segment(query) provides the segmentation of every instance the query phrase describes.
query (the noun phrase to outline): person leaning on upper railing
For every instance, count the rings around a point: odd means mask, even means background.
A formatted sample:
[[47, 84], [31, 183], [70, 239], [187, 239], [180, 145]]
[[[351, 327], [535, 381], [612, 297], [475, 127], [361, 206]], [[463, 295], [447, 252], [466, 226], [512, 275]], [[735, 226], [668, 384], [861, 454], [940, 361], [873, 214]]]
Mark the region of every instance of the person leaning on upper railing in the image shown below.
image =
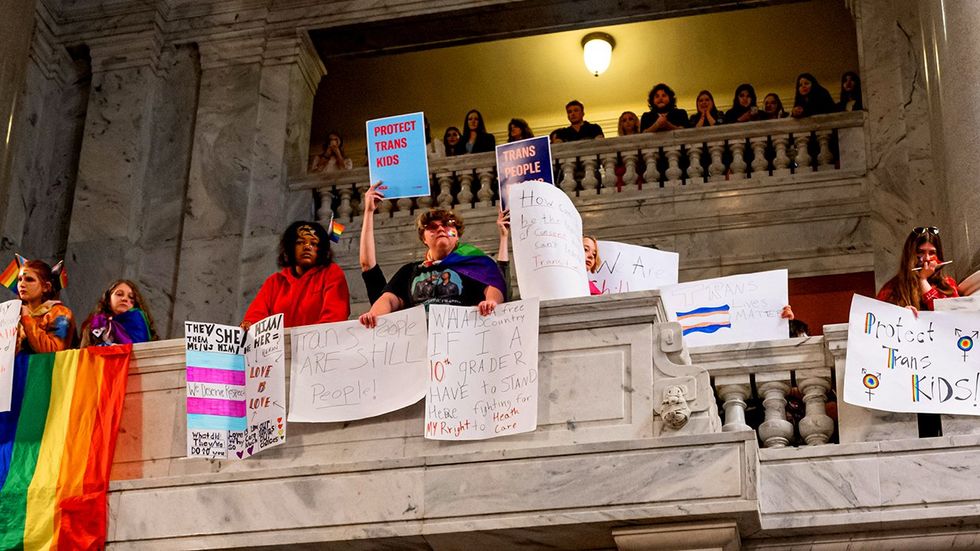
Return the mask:
[[726, 124], [738, 123], [755, 121], [760, 119], [760, 112], [757, 105], [757, 97], [753, 85], [746, 83], [742, 83], [736, 88], [733, 99], [733, 106], [724, 114], [724, 120]]
[[59, 262], [54, 269], [41, 260], [27, 260], [18, 256], [19, 270], [17, 288], [19, 297], [22, 302], [18, 332], [17, 351], [30, 354], [57, 352], [72, 348], [75, 344], [75, 324], [72, 311], [58, 300], [61, 287], [60, 274], [64, 264]]
[[520, 118], [512, 118], [508, 124], [508, 143], [534, 137], [533, 133], [525, 120]]
[[495, 150], [495, 139], [493, 135], [487, 132], [484, 120], [481, 113], [477, 109], [472, 109], [467, 114], [465, 118], [463, 127], [465, 130], [462, 134], [462, 139], [455, 145], [455, 154], [491, 152]]
[[443, 143], [444, 151], [446, 156], [454, 156], [458, 154], [458, 146], [461, 140], [461, 133], [458, 128], [451, 126], [445, 130], [442, 142]]
[[443, 144], [438, 141], [432, 139], [430, 123], [427, 117], [424, 117], [424, 133], [426, 145], [427, 156], [430, 158], [441, 158], [446, 156], [445, 148]]
[[104, 292], [94, 310], [81, 326], [81, 347], [139, 343], [150, 341], [156, 338], [154, 324], [147, 305], [136, 284], [129, 280], [121, 279], [113, 282]]
[[314, 157], [311, 166], [311, 172], [328, 172], [343, 169], [352, 169], [353, 165], [351, 159], [346, 157], [343, 148], [343, 140], [338, 132], [333, 131], [329, 133], [326, 141], [323, 145], [322, 152]]
[[604, 138], [604, 134], [600, 126], [589, 122], [584, 119], [584, 105], [577, 100], [572, 100], [566, 104], [565, 108], [569, 126], [557, 130], [558, 136], [562, 142], [569, 142], [590, 139]]
[[[625, 136], [639, 134], [640, 132], [639, 118], [633, 111], [624, 111], [620, 116], [618, 120], [618, 136]], [[624, 183], [623, 179], [626, 169], [625, 163], [621, 160], [616, 163], [615, 170], [617, 190], [621, 190]], [[638, 170], [636, 184], [643, 185], [644, 181], [637, 166]]]
[[688, 117], [685, 111], [676, 107], [676, 96], [673, 90], [665, 83], [658, 83], [651, 90], [648, 96], [648, 105], [650, 110], [642, 115], [640, 122], [641, 133], [675, 130], [688, 127]]
[[451, 210], [439, 208], [422, 212], [416, 220], [416, 228], [420, 239], [427, 249], [423, 262], [411, 262], [401, 267], [388, 283], [382, 295], [359, 320], [365, 327], [372, 328], [376, 326], [378, 316], [422, 304], [446, 304], [462, 306], [478, 306], [481, 315], [490, 315], [499, 303], [503, 302], [506, 285], [497, 263], [474, 246], [460, 242], [464, 228], [463, 220]]
[[292, 223], [283, 234], [280, 241], [278, 255], [278, 264], [281, 270], [269, 276], [248, 308], [240, 326], [246, 330], [254, 323], [274, 314], [283, 313], [285, 327], [290, 327], [347, 320], [350, 313], [349, 290], [343, 270], [333, 261], [330, 248], [330, 238], [323, 226], [316, 222], [297, 221]]
[[943, 249], [938, 227], [933, 226], [913, 228], [904, 243], [897, 274], [887, 282], [877, 294], [877, 299], [911, 309], [916, 316], [920, 310], [934, 310], [934, 300], [959, 296], [958, 288], [955, 280], [943, 273]]
[[830, 93], [818, 83], [817, 79], [811, 73], [801, 73], [796, 80], [794, 106], [791, 112], [792, 117], [799, 118], [835, 112], [835, 105]]
[[775, 120], [788, 117], [788, 115], [785, 111], [781, 100], [778, 94], [770, 93], [765, 96], [763, 103], [763, 110], [759, 112], [759, 120]]
[[846, 71], [841, 78], [841, 86], [839, 102], [836, 105], [836, 110], [841, 112], [856, 111], [860, 111], [864, 109], [863, 104], [860, 77], [854, 71]]
[[715, 126], [723, 122], [723, 114], [717, 109], [714, 98], [710, 91], [703, 90], [698, 93], [696, 101], [696, 112], [689, 118], [689, 127], [698, 128]]

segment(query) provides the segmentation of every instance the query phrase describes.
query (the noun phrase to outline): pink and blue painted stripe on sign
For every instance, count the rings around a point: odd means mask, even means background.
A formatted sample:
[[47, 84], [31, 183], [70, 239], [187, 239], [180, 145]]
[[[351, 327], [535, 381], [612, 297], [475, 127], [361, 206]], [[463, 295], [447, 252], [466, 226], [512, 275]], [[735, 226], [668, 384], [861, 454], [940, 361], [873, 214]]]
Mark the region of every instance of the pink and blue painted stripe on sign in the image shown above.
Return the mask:
[[187, 369], [186, 374], [188, 384], [200, 383], [203, 388], [217, 389], [213, 397], [187, 397], [187, 419], [189, 428], [194, 429], [243, 431], [246, 426], [246, 405], [244, 399], [229, 399], [232, 394], [244, 396], [246, 378], [244, 356], [224, 353], [188, 350], [186, 354]]

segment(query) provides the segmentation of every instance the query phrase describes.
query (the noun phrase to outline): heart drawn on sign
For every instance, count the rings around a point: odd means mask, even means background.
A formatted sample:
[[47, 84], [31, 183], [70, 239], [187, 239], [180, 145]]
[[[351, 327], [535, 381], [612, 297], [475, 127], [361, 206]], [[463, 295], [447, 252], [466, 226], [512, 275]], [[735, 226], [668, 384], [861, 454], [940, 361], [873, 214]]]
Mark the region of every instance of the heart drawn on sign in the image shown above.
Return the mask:
[[247, 450], [248, 454], [250, 455], [254, 454], [253, 453], [254, 446], [250, 446]]
[[239, 451], [238, 450], [237, 455], [240, 459], [243, 458], [244, 451]]

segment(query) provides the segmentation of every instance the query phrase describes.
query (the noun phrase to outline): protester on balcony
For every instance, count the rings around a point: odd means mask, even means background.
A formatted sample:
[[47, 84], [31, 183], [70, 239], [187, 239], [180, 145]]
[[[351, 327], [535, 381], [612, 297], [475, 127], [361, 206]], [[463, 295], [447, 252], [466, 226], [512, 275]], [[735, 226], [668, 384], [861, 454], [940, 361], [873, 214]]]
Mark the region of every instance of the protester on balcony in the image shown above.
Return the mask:
[[773, 92], [765, 96], [764, 101], [763, 111], [759, 113], [759, 120], [775, 120], [787, 117], [788, 115], [785, 111], [783, 105], [779, 96]]
[[[631, 111], [625, 111], [620, 116], [618, 122], [618, 136], [626, 136], [638, 134], [640, 133], [639, 119], [635, 113]], [[620, 158], [615, 167], [616, 182], [617, 190], [621, 191], [625, 183], [623, 179], [626, 169], [625, 163]], [[641, 173], [640, 166], [637, 166], [637, 178], [636, 182], [640, 187], [644, 182]], [[641, 159], [637, 158], [638, 164]]]
[[549, 139], [551, 144], [555, 144], [563, 142], [560, 135], [560, 128], [552, 131], [549, 135]]
[[696, 113], [690, 116], [689, 123], [690, 127], [698, 128], [715, 126], [723, 122], [723, 116], [716, 107], [713, 96], [709, 90], [703, 90], [698, 93], [696, 101]]
[[112, 283], [101, 296], [96, 307], [81, 326], [81, 347], [148, 342], [156, 337], [153, 321], [145, 301], [135, 283], [129, 280], [121, 279]]
[[843, 112], [863, 110], [862, 95], [860, 77], [854, 71], [847, 71], [842, 75], [841, 80], [840, 100], [836, 105], [838, 111]]
[[534, 137], [532, 132], [528, 124], [524, 119], [518, 118], [512, 118], [508, 124], [508, 143]]
[[446, 156], [453, 156], [458, 154], [459, 144], [461, 140], [461, 134], [458, 128], [451, 126], [445, 130], [443, 140], [443, 144]]
[[747, 83], [742, 83], [736, 89], [734, 95], [732, 107], [725, 114], [724, 121], [729, 124], [755, 121], [760, 119], [760, 114], [757, 104], [757, 96], [753, 86]]
[[[601, 264], [601, 260], [599, 256], [598, 245], [596, 237], [589, 235], [582, 237], [585, 256], [585, 268], [589, 274], [597, 273]], [[589, 277], [590, 295], [599, 295], [603, 293]]]
[[800, 118], [823, 114], [835, 112], [835, 105], [830, 93], [818, 83], [817, 79], [811, 73], [801, 73], [796, 80], [796, 93], [791, 116], [795, 118]]
[[343, 148], [343, 140], [338, 132], [329, 132], [326, 143], [323, 146], [322, 152], [314, 157], [311, 169], [311, 172], [329, 172], [344, 169], [352, 169], [353, 165], [352, 160], [346, 157]]
[[509, 244], [508, 240], [510, 232], [510, 211], [507, 209], [498, 213], [497, 223], [499, 239], [498, 251], [496, 262], [503, 276], [505, 285], [504, 294], [505, 300], [509, 300], [511, 296], [511, 284], [509, 254], [508, 248]]
[[464, 127], [466, 130], [463, 134], [461, 142], [456, 145], [456, 154], [491, 152], [495, 150], [495, 139], [493, 135], [487, 132], [482, 114], [478, 110], [474, 109], [467, 113], [464, 123]]
[[934, 300], [960, 296], [955, 279], [944, 274], [943, 250], [938, 228], [933, 226], [914, 228], [904, 242], [897, 274], [884, 285], [877, 295], [877, 299], [910, 309], [916, 316], [920, 310], [934, 310]]
[[440, 158], [445, 157], [445, 149], [444, 145], [435, 140], [432, 140], [430, 123], [427, 117], [424, 117], [424, 133], [426, 144], [427, 157], [432, 158]]
[[655, 132], [675, 130], [687, 127], [688, 117], [685, 111], [676, 107], [676, 97], [674, 91], [664, 83], [659, 83], [652, 88], [648, 96], [648, 105], [650, 110], [642, 115], [640, 122], [641, 132]]
[[60, 289], [64, 286], [63, 265], [60, 261], [54, 268], [39, 260], [28, 260], [18, 255], [17, 260], [19, 267], [17, 286], [18, 296], [22, 302], [20, 321], [18, 328], [18, 351], [30, 354], [56, 352], [65, 350], [74, 346], [76, 334], [74, 318], [70, 309], [58, 300]]
[[283, 234], [280, 241], [278, 255], [278, 264], [281, 270], [268, 277], [247, 310], [241, 325], [243, 329], [268, 316], [283, 313], [285, 327], [308, 325], [346, 320], [350, 314], [349, 291], [343, 271], [332, 259], [329, 234], [319, 223], [298, 221], [292, 223]]
[[565, 105], [566, 113], [570, 126], [562, 128], [558, 130], [558, 136], [562, 142], [569, 142], [590, 139], [604, 138], [604, 134], [600, 126], [589, 122], [584, 119], [584, 107], [582, 103], [577, 100], [572, 100]]
[[462, 306], [478, 306], [481, 315], [490, 315], [497, 305], [504, 301], [505, 283], [497, 263], [473, 245], [460, 242], [465, 228], [462, 218], [449, 209], [438, 208], [423, 212], [417, 217], [416, 226], [419, 238], [426, 247], [425, 259], [421, 262], [411, 262], [401, 267], [388, 283], [382, 295], [359, 320], [365, 327], [372, 328], [376, 326], [378, 316], [422, 304], [446, 304]]
[[359, 245], [359, 259], [362, 277], [370, 303], [376, 302], [383, 292], [387, 283], [383, 272], [376, 260], [376, 247], [374, 233], [374, 214], [384, 197], [383, 191], [387, 188], [379, 181], [371, 185], [362, 199], [364, 207], [360, 240]]

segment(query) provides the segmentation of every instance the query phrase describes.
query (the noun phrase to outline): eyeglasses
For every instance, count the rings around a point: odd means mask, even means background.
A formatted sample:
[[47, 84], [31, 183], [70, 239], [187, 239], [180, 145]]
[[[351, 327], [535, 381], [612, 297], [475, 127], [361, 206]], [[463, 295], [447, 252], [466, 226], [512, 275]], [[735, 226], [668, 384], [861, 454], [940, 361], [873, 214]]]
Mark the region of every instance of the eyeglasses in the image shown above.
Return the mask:
[[929, 226], [927, 227], [917, 227], [913, 228], [912, 233], [915, 235], [921, 235], [927, 233], [934, 235], [939, 235], [939, 228], [934, 226]]
[[442, 228], [451, 229], [455, 229], [456, 225], [455, 220], [448, 220], [445, 224], [440, 221], [434, 221], [427, 224], [424, 228], [426, 231], [435, 232]]

